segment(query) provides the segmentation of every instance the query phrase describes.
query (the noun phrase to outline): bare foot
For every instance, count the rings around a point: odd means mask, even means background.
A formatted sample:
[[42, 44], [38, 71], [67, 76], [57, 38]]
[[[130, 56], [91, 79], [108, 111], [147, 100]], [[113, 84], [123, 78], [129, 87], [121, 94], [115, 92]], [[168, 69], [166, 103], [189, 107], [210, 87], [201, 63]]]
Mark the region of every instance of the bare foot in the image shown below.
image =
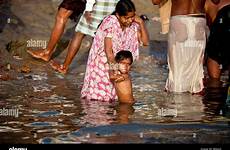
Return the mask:
[[52, 60], [51, 59], [50, 63], [49, 63], [52, 68], [57, 71], [63, 74], [66, 74], [67, 73], [67, 69], [62, 65], [61, 65], [58, 63]]
[[27, 51], [32, 57], [44, 60], [45, 61], [49, 61], [50, 57], [49, 52], [45, 49], [34, 50], [28, 49]]

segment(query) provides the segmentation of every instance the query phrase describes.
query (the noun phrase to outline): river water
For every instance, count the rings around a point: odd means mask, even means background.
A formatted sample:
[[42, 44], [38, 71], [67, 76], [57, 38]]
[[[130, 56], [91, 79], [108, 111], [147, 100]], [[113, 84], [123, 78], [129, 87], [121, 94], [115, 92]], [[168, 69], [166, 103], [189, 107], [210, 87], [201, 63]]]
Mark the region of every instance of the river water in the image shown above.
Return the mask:
[[[0, 50], [0, 143], [42, 143], [46, 144], [51, 143], [155, 143], [160, 144], [169, 143], [173, 143], [177, 144], [182, 143], [188, 144], [192, 143], [205, 144], [221, 144], [230, 143], [230, 108], [226, 103], [227, 85], [226, 81], [228, 77], [227, 73], [223, 74], [222, 79], [225, 82], [221, 88], [208, 88], [207, 84], [203, 95], [193, 95], [188, 93], [178, 94], [169, 93], [165, 92], [164, 87], [168, 72], [167, 68], [166, 57], [167, 51], [166, 36], [158, 35], [160, 25], [152, 22], [148, 26], [151, 42], [149, 47], [140, 49], [140, 59], [133, 64], [131, 74], [132, 78], [134, 95], [136, 102], [133, 106], [123, 104], [92, 101], [88, 101], [80, 99], [80, 91], [82, 86], [88, 53], [89, 45], [86, 38], [82, 47], [71, 65], [69, 73], [65, 76], [54, 71], [50, 68], [49, 64], [32, 58], [28, 55], [17, 61], [13, 58], [15, 64], [24, 64], [30, 68], [30, 72], [26, 73], [21, 72], [19, 67], [13, 64], [12, 59], [6, 60]], [[6, 45], [9, 40], [16, 39], [20, 41], [28, 39], [39, 39], [48, 38], [51, 28], [56, 9], [51, 9], [51, 1], [40, 0], [43, 1], [38, 4], [34, 1], [29, 1], [12, 1], [12, 10], [7, 5], [7, 15], [13, 13], [15, 18], [25, 22], [23, 26], [10, 25], [4, 24], [4, 29], [1, 35], [1, 45]], [[57, 60], [63, 62], [66, 55], [66, 51], [57, 56]], [[145, 9], [141, 9], [142, 13], [153, 13], [151, 7]], [[2, 80], [2, 73], [10, 74], [10, 78], [6, 80]], [[147, 2], [139, 1], [144, 5], [148, 6]], [[149, 6], [153, 6], [150, 1]], [[4, 59], [5, 64], [1, 63]], [[154, 9], [154, 13], [158, 12]], [[36, 17], [33, 16], [34, 12]]]
[[[117, 102], [111, 103], [81, 100], [80, 95], [88, 52], [84, 51], [78, 55], [73, 64], [68, 75], [63, 75], [53, 71], [48, 64], [34, 59], [27, 60], [27, 64], [31, 67], [31, 73], [18, 73], [15, 78], [7, 81], [1, 81], [0, 88], [0, 107], [2, 112], [8, 110], [8, 114], [1, 113], [0, 120], [0, 139], [1, 143], [206, 143], [230, 143], [230, 126], [229, 121], [230, 115], [229, 108], [225, 102], [226, 87], [220, 88], [216, 90], [207, 90], [203, 96], [199, 95], [193, 95], [188, 93], [178, 94], [168, 93], [164, 91], [164, 87], [168, 72], [166, 62], [166, 41], [151, 41], [150, 47], [141, 49], [140, 56], [140, 60], [134, 63], [131, 73], [133, 85], [134, 96], [137, 102], [132, 106], [123, 104], [119, 105]], [[228, 77], [224, 74], [223, 81]]]

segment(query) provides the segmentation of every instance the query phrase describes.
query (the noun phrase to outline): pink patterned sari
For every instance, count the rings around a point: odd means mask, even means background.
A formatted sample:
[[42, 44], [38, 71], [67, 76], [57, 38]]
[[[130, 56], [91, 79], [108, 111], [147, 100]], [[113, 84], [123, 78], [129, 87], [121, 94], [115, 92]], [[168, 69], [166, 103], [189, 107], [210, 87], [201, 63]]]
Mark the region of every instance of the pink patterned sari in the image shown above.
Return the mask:
[[109, 78], [109, 74], [108, 70], [109, 70], [107, 59], [104, 47], [104, 40], [106, 36], [112, 39], [112, 46], [114, 55], [121, 50], [128, 50], [132, 52], [134, 60], [138, 58], [139, 54], [139, 50], [138, 31], [138, 24], [134, 23], [129, 27], [124, 30], [121, 29], [118, 19], [115, 15], [109, 15], [104, 19], [102, 23], [98, 29], [96, 34], [89, 54], [86, 71], [84, 80], [84, 84], [81, 92], [82, 98], [98, 100], [103, 101], [114, 101], [117, 97], [115, 89], [113, 84]]

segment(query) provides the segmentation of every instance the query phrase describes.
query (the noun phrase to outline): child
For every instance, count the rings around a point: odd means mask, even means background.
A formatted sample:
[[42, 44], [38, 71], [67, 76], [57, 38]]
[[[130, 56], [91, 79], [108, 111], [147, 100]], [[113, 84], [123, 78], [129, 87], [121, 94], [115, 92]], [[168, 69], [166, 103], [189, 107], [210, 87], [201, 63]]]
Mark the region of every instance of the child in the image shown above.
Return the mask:
[[130, 51], [122, 50], [117, 53], [115, 57], [115, 60], [117, 64], [114, 64], [114, 66], [110, 66], [110, 71], [113, 73], [110, 73], [110, 78], [111, 80], [114, 84], [117, 96], [120, 103], [128, 103], [133, 104], [134, 102], [134, 100], [132, 90], [132, 85], [129, 73], [133, 59], [132, 53]]

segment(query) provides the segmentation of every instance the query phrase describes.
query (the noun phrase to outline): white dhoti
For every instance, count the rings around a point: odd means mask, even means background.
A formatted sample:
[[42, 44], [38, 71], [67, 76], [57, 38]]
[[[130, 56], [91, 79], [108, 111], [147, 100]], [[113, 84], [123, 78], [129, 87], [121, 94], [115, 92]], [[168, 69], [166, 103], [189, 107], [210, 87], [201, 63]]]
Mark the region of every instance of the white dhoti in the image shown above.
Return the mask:
[[169, 91], [174, 92], [187, 92], [196, 93], [202, 91], [203, 87], [203, 79], [204, 75], [203, 68], [203, 62], [206, 39], [205, 28], [206, 30], [206, 22], [205, 18], [199, 17], [195, 17], [184, 15], [172, 16], [170, 22], [170, 27], [168, 41], [168, 61], [169, 73], [165, 88]]

